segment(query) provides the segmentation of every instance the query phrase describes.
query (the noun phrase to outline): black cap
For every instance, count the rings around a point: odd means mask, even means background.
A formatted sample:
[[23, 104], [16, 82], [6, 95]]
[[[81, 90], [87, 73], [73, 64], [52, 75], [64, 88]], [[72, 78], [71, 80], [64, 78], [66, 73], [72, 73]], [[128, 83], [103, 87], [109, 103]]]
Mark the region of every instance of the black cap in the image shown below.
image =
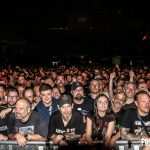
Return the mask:
[[73, 82], [72, 87], [71, 85], [71, 90], [75, 90], [76, 88], [81, 87], [83, 88], [83, 85], [80, 83]]
[[59, 103], [59, 107], [60, 107], [65, 104], [69, 104], [72, 105], [72, 99], [70, 95], [64, 94], [60, 97]]

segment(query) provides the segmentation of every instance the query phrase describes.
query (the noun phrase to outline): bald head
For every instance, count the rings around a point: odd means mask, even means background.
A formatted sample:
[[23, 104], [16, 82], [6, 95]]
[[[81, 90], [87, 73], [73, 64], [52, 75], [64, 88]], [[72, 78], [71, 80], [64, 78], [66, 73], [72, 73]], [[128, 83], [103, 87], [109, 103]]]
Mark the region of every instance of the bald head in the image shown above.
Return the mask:
[[30, 100], [26, 98], [21, 98], [17, 101], [16, 105], [21, 105], [25, 107], [31, 108], [32, 105], [31, 104]]
[[29, 119], [31, 112], [31, 105], [30, 100], [29, 100], [25, 98], [22, 98], [18, 100], [15, 107], [15, 114], [16, 118], [22, 120], [20, 121], [25, 122]]

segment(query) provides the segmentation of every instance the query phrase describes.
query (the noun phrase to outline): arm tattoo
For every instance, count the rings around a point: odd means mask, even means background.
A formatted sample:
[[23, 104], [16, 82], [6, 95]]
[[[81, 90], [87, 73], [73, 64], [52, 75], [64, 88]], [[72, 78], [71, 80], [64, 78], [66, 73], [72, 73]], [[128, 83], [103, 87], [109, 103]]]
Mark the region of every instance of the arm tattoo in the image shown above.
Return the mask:
[[76, 140], [80, 138], [80, 135], [74, 134], [65, 134], [66, 140]]
[[129, 134], [129, 130], [131, 129], [122, 127], [121, 130], [121, 136], [122, 140], [131, 140], [129, 141], [134, 140], [141, 140], [142, 137], [139, 135], [134, 134], [130, 133]]
[[121, 130], [121, 139], [123, 140], [127, 140], [126, 137], [129, 132], [129, 128], [126, 128], [122, 127]]

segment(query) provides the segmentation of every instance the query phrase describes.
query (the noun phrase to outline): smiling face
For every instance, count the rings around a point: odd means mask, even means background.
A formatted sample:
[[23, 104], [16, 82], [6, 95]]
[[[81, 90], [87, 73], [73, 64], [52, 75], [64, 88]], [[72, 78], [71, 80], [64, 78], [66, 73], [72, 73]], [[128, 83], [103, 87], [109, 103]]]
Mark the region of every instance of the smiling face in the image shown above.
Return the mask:
[[73, 105], [68, 104], [64, 104], [60, 107], [59, 108], [59, 109], [61, 113], [62, 117], [64, 120], [68, 120], [72, 114]]
[[119, 109], [124, 105], [126, 101], [126, 97], [124, 93], [120, 93], [116, 94], [113, 100], [113, 103], [114, 107]]
[[65, 81], [64, 76], [62, 75], [58, 75], [56, 79], [56, 83], [58, 87], [64, 87]]
[[34, 101], [34, 94], [32, 90], [30, 89], [29, 89], [25, 91], [24, 96], [24, 97], [29, 99], [31, 103]]
[[82, 99], [84, 95], [84, 91], [83, 87], [78, 87], [74, 90], [72, 90], [72, 94], [73, 98], [77, 100], [81, 100]]
[[18, 93], [15, 91], [9, 91], [8, 95], [8, 99], [7, 99], [9, 107], [10, 106], [14, 106], [16, 103], [18, 99]]
[[91, 93], [97, 93], [95, 94], [99, 93], [100, 89], [100, 84], [98, 80], [92, 80], [90, 83], [90, 89]]
[[60, 99], [61, 95], [61, 93], [59, 89], [54, 87], [52, 90], [52, 96], [56, 99]]
[[125, 87], [125, 92], [128, 98], [130, 98], [134, 97], [136, 91], [136, 87], [135, 86], [132, 82], [131, 82], [127, 83], [127, 85]]
[[22, 120], [22, 122], [23, 122], [27, 121], [30, 115], [31, 111], [30, 110], [30, 105], [23, 99], [21, 99], [17, 101], [15, 108], [15, 117], [18, 119]]
[[52, 90], [50, 89], [44, 91], [43, 92], [42, 90], [40, 96], [44, 104], [44, 105], [49, 106], [51, 104], [52, 98]]
[[97, 107], [98, 111], [105, 112], [108, 110], [108, 103], [109, 105], [108, 99], [104, 96], [100, 96], [97, 100]]

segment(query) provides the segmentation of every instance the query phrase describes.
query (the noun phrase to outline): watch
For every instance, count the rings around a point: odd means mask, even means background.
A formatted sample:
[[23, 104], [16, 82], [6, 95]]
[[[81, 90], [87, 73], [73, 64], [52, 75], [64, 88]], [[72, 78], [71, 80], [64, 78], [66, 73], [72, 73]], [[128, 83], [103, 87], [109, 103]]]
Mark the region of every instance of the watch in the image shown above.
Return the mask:
[[27, 141], [28, 139], [28, 134], [25, 134], [24, 136]]

